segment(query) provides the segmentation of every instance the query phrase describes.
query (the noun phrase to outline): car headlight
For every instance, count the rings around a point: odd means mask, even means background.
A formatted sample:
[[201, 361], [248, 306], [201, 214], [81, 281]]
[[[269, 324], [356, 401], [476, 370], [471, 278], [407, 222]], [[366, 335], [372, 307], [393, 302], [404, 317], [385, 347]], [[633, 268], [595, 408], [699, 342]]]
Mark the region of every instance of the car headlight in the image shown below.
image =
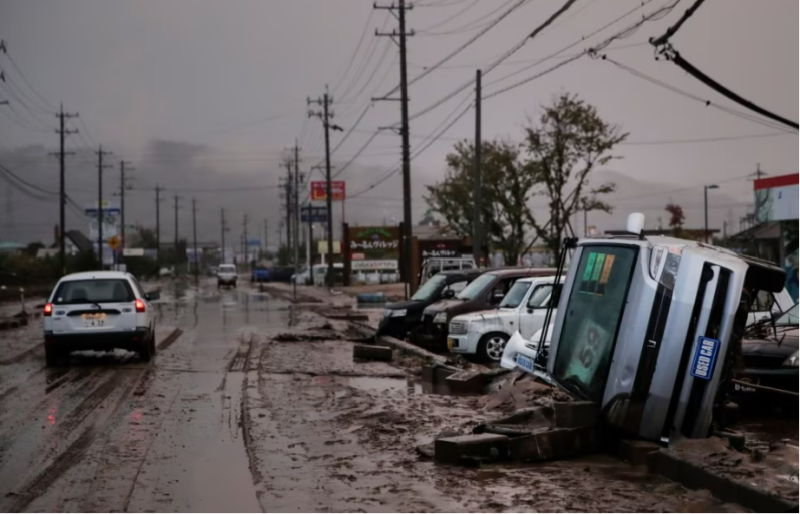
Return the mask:
[[782, 365], [786, 367], [798, 367], [798, 352], [795, 352], [794, 354], [789, 357], [784, 361]]
[[447, 323], [447, 321], [448, 317], [446, 312], [439, 312], [434, 316], [433, 321], [435, 323], [439, 324], [443, 324]]
[[407, 309], [400, 309], [396, 310], [391, 310], [391, 317], [403, 317], [407, 315]]

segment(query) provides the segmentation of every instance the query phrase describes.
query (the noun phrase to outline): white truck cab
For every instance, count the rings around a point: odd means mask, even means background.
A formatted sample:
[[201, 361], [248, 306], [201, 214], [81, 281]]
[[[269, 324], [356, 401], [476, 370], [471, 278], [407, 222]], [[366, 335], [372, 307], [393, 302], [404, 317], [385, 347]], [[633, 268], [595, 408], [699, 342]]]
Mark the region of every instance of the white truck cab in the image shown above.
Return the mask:
[[[536, 332], [543, 327], [548, 306], [552, 297], [557, 302], [564, 279], [551, 276], [523, 278], [516, 281], [505, 296], [497, 309], [465, 314], [454, 317], [449, 326], [448, 347], [452, 353], [469, 354], [476, 354], [484, 360], [501, 361], [506, 343], [515, 332], [519, 332], [523, 338], [528, 339]], [[554, 282], [556, 290], [553, 296]]]

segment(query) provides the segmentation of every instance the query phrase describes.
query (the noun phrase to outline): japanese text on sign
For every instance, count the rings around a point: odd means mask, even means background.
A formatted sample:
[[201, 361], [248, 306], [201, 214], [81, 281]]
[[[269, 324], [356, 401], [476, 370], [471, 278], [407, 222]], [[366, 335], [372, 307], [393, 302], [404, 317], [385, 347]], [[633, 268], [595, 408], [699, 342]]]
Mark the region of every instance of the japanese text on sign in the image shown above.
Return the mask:
[[[326, 190], [326, 181], [311, 181], [311, 201], [323, 201], [327, 199]], [[332, 201], [341, 201], [345, 200], [346, 194], [346, 186], [344, 181], [331, 181], [331, 191]]]

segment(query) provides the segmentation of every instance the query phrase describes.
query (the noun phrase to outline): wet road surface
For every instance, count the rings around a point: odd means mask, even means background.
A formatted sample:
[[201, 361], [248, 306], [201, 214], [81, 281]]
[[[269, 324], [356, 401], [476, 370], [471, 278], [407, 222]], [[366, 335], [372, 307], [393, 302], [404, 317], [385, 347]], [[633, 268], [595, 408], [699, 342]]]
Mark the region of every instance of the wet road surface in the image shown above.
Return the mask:
[[344, 338], [344, 327], [293, 308], [285, 301], [247, 288], [219, 291], [208, 281], [198, 289], [178, 282], [163, 290], [159, 310], [159, 353], [152, 363], [139, 363], [133, 354], [73, 354], [69, 367], [45, 369], [39, 322], [14, 333], [13, 354], [0, 359], [0, 511], [349, 511], [578, 510], [625, 511], [736, 510], [735, 506], [722, 505], [703, 491], [693, 492], [602, 455], [537, 466], [496, 466], [480, 469], [441, 466], [418, 460], [413, 448], [429, 441], [444, 429], [464, 430], [493, 413], [480, 413], [480, 399], [427, 394], [405, 367], [375, 362], [353, 363], [352, 344]]

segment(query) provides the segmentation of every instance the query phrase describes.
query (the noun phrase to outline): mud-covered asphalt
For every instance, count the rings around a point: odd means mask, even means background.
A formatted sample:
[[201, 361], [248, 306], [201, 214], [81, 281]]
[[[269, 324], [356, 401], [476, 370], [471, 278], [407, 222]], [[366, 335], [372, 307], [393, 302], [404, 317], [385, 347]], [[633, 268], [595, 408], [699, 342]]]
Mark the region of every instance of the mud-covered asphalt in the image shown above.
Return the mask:
[[133, 354], [74, 354], [68, 367], [45, 369], [40, 322], [1, 335], [0, 351], [0, 511], [610, 511], [734, 511], [739, 507], [721, 504], [705, 491], [691, 491], [603, 455], [543, 465], [499, 465], [476, 469], [442, 466], [420, 459], [413, 449], [445, 430], [467, 432], [473, 425], [496, 415], [482, 398], [433, 395], [415, 380], [418, 363], [408, 358], [399, 363], [354, 362], [344, 322], [329, 321], [242, 284], [240, 290], [217, 290], [214, 283], [204, 281], [199, 287], [177, 282], [165, 286], [159, 306], [159, 353], [150, 364], [139, 363]]

